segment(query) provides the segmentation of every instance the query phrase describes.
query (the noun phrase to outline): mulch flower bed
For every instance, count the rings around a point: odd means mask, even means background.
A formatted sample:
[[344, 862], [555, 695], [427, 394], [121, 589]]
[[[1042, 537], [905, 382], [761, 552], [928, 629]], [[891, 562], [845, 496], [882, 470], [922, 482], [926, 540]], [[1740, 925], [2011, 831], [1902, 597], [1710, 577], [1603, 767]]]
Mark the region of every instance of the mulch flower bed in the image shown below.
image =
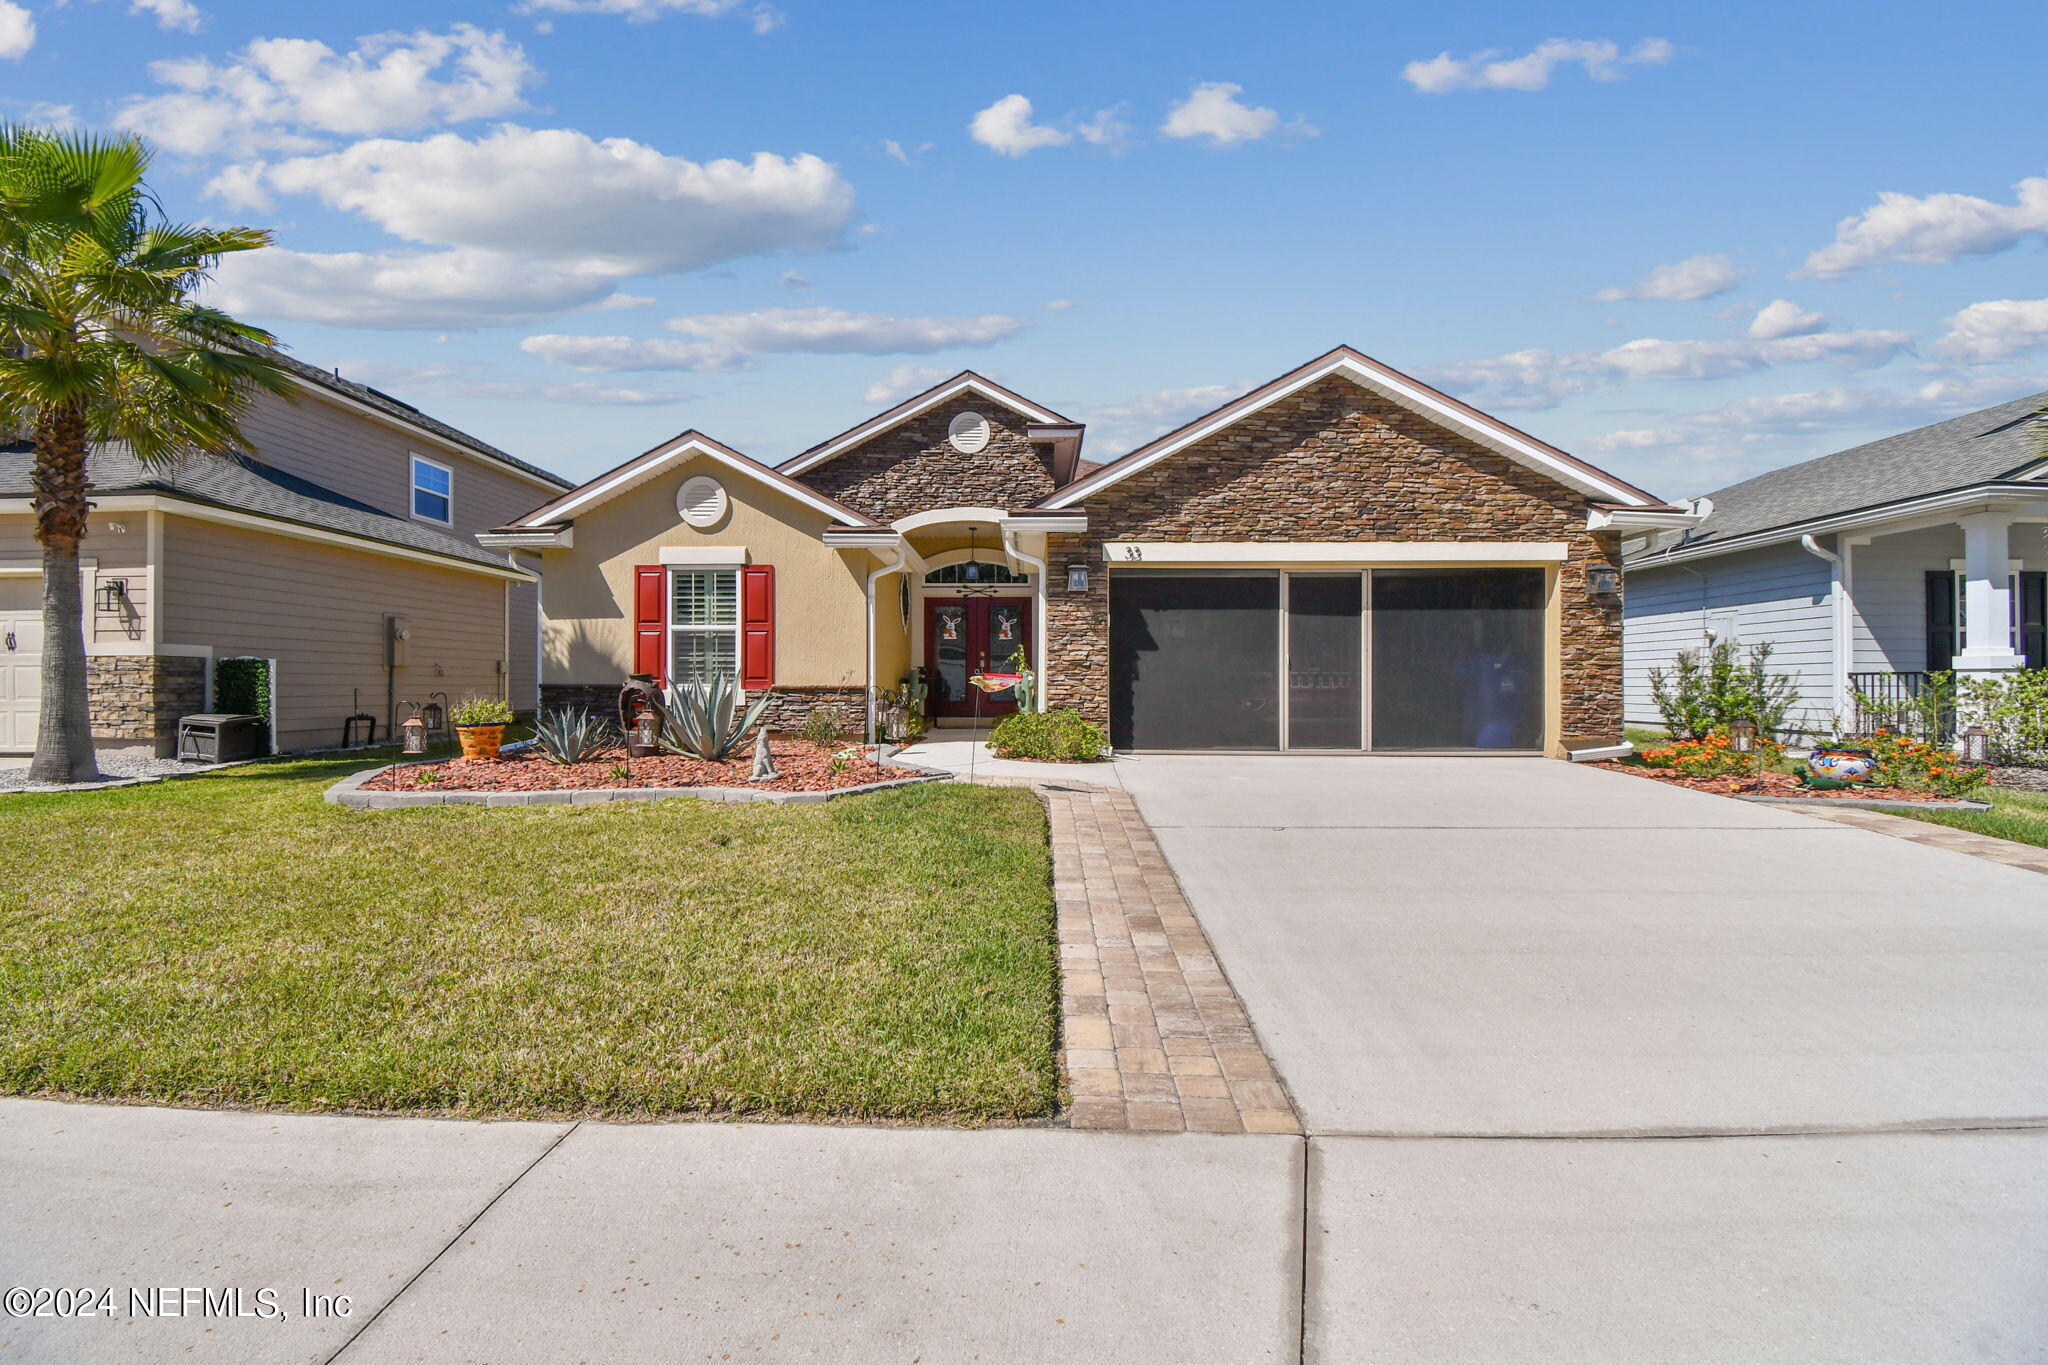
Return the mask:
[[1933, 793], [1894, 787], [1870, 786], [1836, 789], [1819, 789], [1802, 786], [1795, 776], [1780, 772], [1765, 772], [1760, 777], [1740, 776], [1699, 777], [1682, 775], [1672, 771], [1611, 760], [1600, 762], [1597, 766], [1699, 791], [1723, 795], [1758, 795], [1846, 800], [1851, 802], [1864, 799], [1923, 802], [1951, 800]]
[[[771, 739], [770, 750], [781, 776], [773, 781], [751, 783], [752, 747], [749, 743], [731, 759], [714, 763], [672, 754], [629, 759], [623, 748], [607, 750], [591, 761], [556, 765], [529, 749], [494, 760], [457, 758], [434, 763], [396, 767], [363, 784], [365, 791], [522, 791], [623, 788], [751, 787], [772, 791], [828, 791], [914, 776], [905, 769], [878, 765], [869, 750], [824, 748], [802, 739]], [[838, 771], [832, 770], [836, 754], [849, 754], [849, 761]], [[424, 773], [437, 776], [422, 782]]]

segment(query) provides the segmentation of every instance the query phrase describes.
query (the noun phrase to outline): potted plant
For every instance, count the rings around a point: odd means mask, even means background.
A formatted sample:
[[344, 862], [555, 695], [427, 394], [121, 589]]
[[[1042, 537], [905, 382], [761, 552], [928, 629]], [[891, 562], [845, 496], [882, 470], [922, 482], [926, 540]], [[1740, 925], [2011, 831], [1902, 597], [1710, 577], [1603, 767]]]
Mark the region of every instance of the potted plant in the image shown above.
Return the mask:
[[513, 719], [512, 709], [506, 701], [480, 696], [471, 696], [463, 699], [452, 711], [452, 720], [460, 740], [463, 757], [493, 759], [498, 756], [504, 729]]

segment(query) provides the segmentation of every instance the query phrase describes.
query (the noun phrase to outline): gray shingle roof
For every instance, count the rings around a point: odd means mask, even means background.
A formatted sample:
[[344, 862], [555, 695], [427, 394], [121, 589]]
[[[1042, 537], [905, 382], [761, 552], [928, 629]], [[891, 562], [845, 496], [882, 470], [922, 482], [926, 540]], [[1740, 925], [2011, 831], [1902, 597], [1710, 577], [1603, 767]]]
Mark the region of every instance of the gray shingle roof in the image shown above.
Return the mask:
[[2001, 478], [2043, 458], [2043, 426], [2028, 419], [2048, 405], [2048, 393], [2040, 393], [1770, 472], [1710, 493], [1713, 509], [1701, 527], [1682, 542], [1687, 549], [1744, 535]]
[[[241, 456], [195, 458], [171, 467], [148, 469], [122, 445], [97, 447], [88, 457], [88, 474], [93, 494], [165, 494], [502, 569], [507, 561], [475, 543], [391, 514], [304, 479]], [[0, 448], [0, 497], [30, 497], [33, 454], [23, 445]]]

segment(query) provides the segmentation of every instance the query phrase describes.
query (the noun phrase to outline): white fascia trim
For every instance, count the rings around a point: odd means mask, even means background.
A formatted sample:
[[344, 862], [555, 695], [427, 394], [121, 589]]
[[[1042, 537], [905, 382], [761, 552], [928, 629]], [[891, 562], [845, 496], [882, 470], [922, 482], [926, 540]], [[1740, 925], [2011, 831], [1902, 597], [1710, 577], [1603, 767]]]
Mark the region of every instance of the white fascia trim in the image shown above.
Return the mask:
[[1081, 481], [1039, 505], [1051, 509], [1063, 509], [1210, 436], [1324, 378], [1341, 373], [1364, 386], [1442, 424], [1457, 429], [1486, 446], [1518, 462], [1535, 467], [1584, 494], [1632, 506], [1649, 506], [1640, 495], [1590, 476], [1584, 469], [1558, 460], [1554, 455], [1502, 427], [1475, 421], [1469, 415], [1424, 392], [1385, 373], [1370, 370], [1347, 357], [1341, 357], [1272, 392], [1254, 404], [1214, 418], [1138, 460], [1114, 469], [1111, 476], [1083, 489]]
[[644, 464], [635, 464], [590, 487], [567, 503], [549, 507], [519, 523], [525, 526], [544, 525], [570, 517], [579, 510], [647, 479], [686, 456], [703, 455], [736, 472], [794, 498], [842, 524], [859, 527], [860, 523], [850, 520], [846, 511], [798, 486], [791, 486], [763, 476], [764, 471], [750, 462], [739, 460], [716, 448], [691, 437], [662, 451]]
[[1088, 517], [1084, 514], [1065, 516], [1004, 516], [999, 524], [1007, 532], [1085, 532], [1088, 528]]
[[2024, 517], [2048, 513], [2048, 501], [2040, 501], [2035, 489], [2003, 481], [1992, 484], [1976, 485], [1869, 509], [1810, 519], [1805, 522], [1750, 533], [1687, 549], [1676, 549], [1637, 561], [1631, 568], [1642, 569], [1735, 552], [1841, 530], [1871, 528], [1932, 513], [1960, 512], [1972, 508], [2014, 512]]
[[495, 457], [447, 438], [432, 430], [320, 385], [315, 381], [298, 380], [302, 393], [374, 420], [475, 460], [487, 462], [492, 468], [541, 487], [553, 489], [558, 497], [565, 490], [560, 482], [539, 477]]
[[822, 536], [823, 543], [832, 548], [898, 548], [904, 543], [901, 535], [893, 531], [859, 528], [850, 530], [828, 529]]
[[749, 553], [746, 547], [709, 546], [705, 547], [684, 547], [664, 546], [658, 550], [658, 564], [670, 567], [715, 568], [743, 566], [750, 562]]
[[1109, 569], [1182, 564], [1273, 564], [1304, 563], [1358, 565], [1424, 563], [1547, 564], [1567, 560], [1570, 547], [1561, 542], [1105, 542], [1104, 547]]
[[558, 531], [548, 532], [479, 532], [475, 538], [479, 544], [489, 548], [534, 549], [561, 548], [573, 548], [573, 527], [565, 527]]
[[965, 391], [973, 391], [1007, 408], [1018, 411], [1037, 422], [1065, 426], [1071, 424], [1029, 402], [997, 392], [971, 377], [963, 377], [909, 410], [872, 419], [818, 450], [778, 467], [781, 474], [796, 475], [879, 433], [890, 429]]
[[901, 518], [890, 523], [891, 528], [901, 534], [937, 525], [977, 523], [1001, 524], [1008, 515], [1007, 508], [957, 506], [931, 509]]
[[1587, 526], [1589, 530], [1641, 528], [1670, 529], [1690, 529], [1701, 524], [1706, 514], [1691, 512], [1668, 512], [1622, 509], [1589, 509]]

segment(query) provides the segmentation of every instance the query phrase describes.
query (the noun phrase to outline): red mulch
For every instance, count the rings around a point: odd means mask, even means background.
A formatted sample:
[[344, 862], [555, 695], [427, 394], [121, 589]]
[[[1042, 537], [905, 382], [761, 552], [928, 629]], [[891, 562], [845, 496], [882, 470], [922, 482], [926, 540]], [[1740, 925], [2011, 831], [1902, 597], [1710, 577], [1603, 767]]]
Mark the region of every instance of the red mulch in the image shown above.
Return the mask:
[[1670, 771], [1609, 760], [1595, 765], [1610, 770], [1627, 773], [1694, 790], [1724, 795], [1765, 795], [1777, 797], [1789, 796], [1847, 800], [1876, 799], [1923, 802], [1950, 799], [1930, 793], [1894, 787], [1864, 786], [1827, 790], [1802, 787], [1795, 776], [1777, 771], [1761, 774], [1761, 782], [1751, 777], [1689, 777]]
[[[708, 762], [671, 754], [628, 759], [623, 748], [607, 750], [591, 761], [568, 765], [551, 763], [529, 748], [494, 760], [456, 758], [440, 762], [395, 768], [364, 784], [366, 790], [399, 791], [520, 791], [619, 788], [755, 787], [772, 791], [832, 790], [915, 776], [904, 769], [879, 766], [866, 749], [839, 773], [830, 769], [836, 751], [799, 739], [771, 740], [770, 750], [781, 778], [752, 784], [752, 745], [746, 745], [734, 758], [720, 762]], [[439, 781], [421, 783], [420, 773], [438, 772]], [[627, 776], [613, 776], [622, 764], [629, 771]]]

